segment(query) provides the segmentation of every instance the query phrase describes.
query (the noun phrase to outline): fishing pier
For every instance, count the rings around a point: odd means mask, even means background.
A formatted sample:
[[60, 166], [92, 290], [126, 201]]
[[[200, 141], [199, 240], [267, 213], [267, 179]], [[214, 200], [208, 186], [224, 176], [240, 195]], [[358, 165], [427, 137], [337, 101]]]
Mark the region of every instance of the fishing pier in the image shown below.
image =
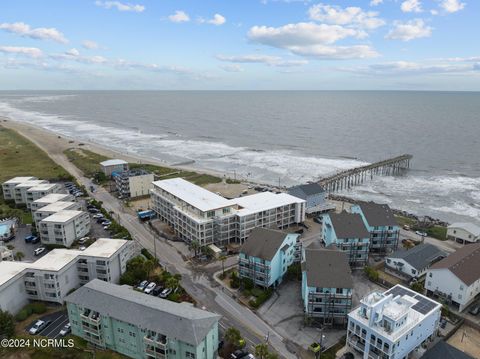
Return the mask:
[[318, 184], [322, 186], [329, 193], [351, 188], [352, 187], [361, 184], [366, 180], [371, 179], [375, 176], [383, 176], [400, 175], [406, 172], [410, 166], [410, 161], [413, 156], [409, 154], [405, 154], [396, 157], [384, 160], [367, 165], [354, 168], [342, 171], [328, 177], [323, 178], [318, 181]]

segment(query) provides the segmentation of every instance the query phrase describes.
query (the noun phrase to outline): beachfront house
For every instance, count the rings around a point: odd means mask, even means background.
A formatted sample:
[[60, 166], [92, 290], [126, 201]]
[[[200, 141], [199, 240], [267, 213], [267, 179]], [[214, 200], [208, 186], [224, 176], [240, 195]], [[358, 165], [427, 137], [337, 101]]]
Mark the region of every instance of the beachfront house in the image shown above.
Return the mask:
[[406, 250], [401, 249], [395, 252], [386, 258], [385, 265], [386, 265], [385, 269], [396, 276], [409, 281], [413, 279], [417, 280], [425, 276], [428, 269], [433, 264], [446, 257], [447, 254], [434, 245], [426, 243], [421, 243], [410, 249]]
[[311, 214], [323, 212], [335, 208], [327, 200], [327, 192], [319, 184], [315, 183], [310, 183], [308, 184], [299, 185], [288, 188], [287, 192], [291, 195], [297, 197], [306, 201], [306, 213]]
[[252, 230], [249, 236], [243, 245], [240, 250], [238, 268], [240, 277], [251, 279], [254, 284], [265, 288], [278, 286], [282, 282], [283, 278], [287, 271], [288, 267], [294, 263], [296, 258], [295, 254], [300, 246], [299, 234], [288, 234], [281, 231], [259, 227]]
[[139, 359], [146, 358], [193, 359], [197, 358], [208, 359], [216, 359], [218, 346], [218, 322], [221, 317], [216, 314], [195, 308], [189, 303], [176, 303], [168, 300], [138, 292], [127, 286], [121, 286], [97, 280], [93, 280], [84, 286], [78, 289], [66, 298], [68, 316], [72, 327], [72, 334], [82, 338], [94, 346], [115, 351], [131, 358]]
[[457, 310], [462, 311], [470, 305], [476, 298], [480, 292], [480, 243], [477, 243], [465, 246], [440, 261], [432, 265], [427, 272], [425, 283], [425, 287], [428, 295], [441, 299], [456, 308]]
[[305, 317], [323, 325], [344, 325], [347, 321], [347, 317], [352, 305], [352, 300], [353, 282], [347, 257], [345, 253], [334, 249], [330, 249], [322, 248], [312, 245], [302, 250], [302, 298], [304, 306]]
[[29, 177], [26, 176], [22, 177], [16, 177], [9, 180], [8, 180], [2, 184], [2, 188], [3, 196], [5, 200], [14, 200], [15, 198], [15, 187], [19, 184], [35, 180], [37, 180], [37, 178], [36, 177], [28, 176]]
[[458, 222], [452, 224], [447, 227], [447, 238], [455, 241], [459, 243], [466, 244], [476, 243], [476, 242], [480, 241], [480, 226], [476, 225], [472, 223], [462, 223]]
[[133, 169], [128, 171], [120, 172], [113, 172], [112, 176], [115, 181], [118, 193], [121, 198], [132, 198], [149, 195], [150, 191], [153, 187], [154, 176], [153, 174], [141, 169]]
[[340, 213], [332, 213], [323, 215], [322, 235], [324, 243], [326, 247], [334, 245], [341, 251], [347, 254], [349, 263], [352, 268], [358, 268], [362, 267], [368, 262], [370, 235], [364, 223], [360, 214], [343, 211]]
[[387, 204], [379, 204], [372, 202], [359, 202], [351, 207], [351, 212], [360, 214], [365, 225], [370, 234], [370, 253], [375, 252], [382, 254], [391, 253], [398, 249], [398, 245], [400, 232], [400, 228], [392, 211]]
[[70, 247], [74, 241], [88, 235], [90, 228], [90, 217], [87, 212], [76, 210], [61, 210], [41, 220], [38, 226], [38, 231], [42, 244], [51, 244], [62, 245], [66, 247]]
[[348, 314], [347, 341], [347, 346], [360, 354], [363, 359], [378, 358], [408, 358], [410, 354], [423, 344], [431, 343], [436, 337], [441, 314], [441, 304], [401, 285], [397, 285], [384, 292], [374, 292], [361, 299], [360, 305]]
[[100, 163], [101, 169], [101, 170], [105, 175], [107, 177], [111, 177], [114, 172], [118, 172], [118, 173], [126, 171], [129, 169], [128, 162], [125, 161], [120, 159], [110, 159], [112, 160], [107, 160]]

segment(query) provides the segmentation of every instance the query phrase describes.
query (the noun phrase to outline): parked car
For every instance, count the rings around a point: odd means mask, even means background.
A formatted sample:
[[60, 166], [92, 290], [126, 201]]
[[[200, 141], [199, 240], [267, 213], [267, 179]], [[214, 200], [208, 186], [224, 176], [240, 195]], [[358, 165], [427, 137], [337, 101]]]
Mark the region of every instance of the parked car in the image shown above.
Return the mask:
[[78, 241], [79, 244], [84, 244], [90, 239], [87, 235], [87, 237], [80, 238]]
[[104, 217], [104, 215], [100, 213], [96, 213], [98, 214], [94, 214], [92, 217], [92, 218], [97, 219], [103, 219]]
[[79, 247], [80, 252], [81, 251], [83, 251], [87, 248], [86, 247], [82, 245], [82, 246]]
[[89, 213], [96, 214], [100, 212], [98, 209], [94, 208], [87, 208], [87, 210]]
[[141, 290], [143, 291], [148, 284], [149, 282], [146, 280], [142, 281], [137, 287], [137, 289]]
[[100, 223], [105, 226], [106, 225], [110, 225], [112, 222], [109, 220], [104, 220]]
[[78, 193], [74, 193], [75, 198], [76, 197], [80, 197], [84, 196], [84, 193], [82, 192], [76, 192]]
[[171, 294], [172, 290], [171, 288], [165, 288], [160, 294], [159, 296], [162, 298], [166, 298], [167, 296]]
[[38, 237], [33, 235], [30, 235], [25, 237], [25, 242], [28, 243], [38, 243], [36, 242], [38, 238]]
[[29, 334], [34, 335], [38, 334], [48, 326], [51, 322], [52, 321], [48, 321], [38, 320], [37, 321], [29, 330]]
[[415, 233], [420, 236], [425, 237], [429, 235], [425, 232], [420, 231], [416, 231]]
[[410, 230], [410, 226], [408, 225], [403, 225], [403, 229], [409, 231]]
[[241, 349], [234, 351], [230, 356], [231, 359], [239, 359], [245, 357], [249, 354], [245, 349]]
[[151, 282], [145, 287], [144, 292], [144, 293], [149, 294], [151, 293], [156, 286], [156, 283], [155, 282]]
[[71, 324], [69, 323], [67, 323], [61, 330], [59, 333], [60, 336], [65, 336], [71, 333]]
[[47, 250], [46, 249], [45, 247], [38, 247], [40, 248], [36, 248], [34, 251], [34, 255], [37, 256], [38, 256]]
[[158, 285], [153, 289], [151, 294], [155, 296], [157, 296], [162, 292], [164, 288], [162, 286]]
[[469, 313], [475, 316], [479, 314], [480, 312], [480, 303], [478, 303], [474, 305], [469, 311]]

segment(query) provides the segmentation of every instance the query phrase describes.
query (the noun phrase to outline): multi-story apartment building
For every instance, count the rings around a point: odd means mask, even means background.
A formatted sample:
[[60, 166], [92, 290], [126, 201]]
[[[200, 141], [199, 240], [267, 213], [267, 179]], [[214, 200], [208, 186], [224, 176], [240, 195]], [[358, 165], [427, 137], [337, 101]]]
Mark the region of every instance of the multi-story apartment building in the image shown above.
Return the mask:
[[112, 160], [107, 160], [100, 163], [101, 169], [104, 174], [108, 177], [111, 177], [114, 172], [119, 172], [128, 171], [129, 167], [127, 162], [123, 160], [117, 159], [110, 159]]
[[462, 311], [466, 308], [477, 298], [480, 293], [480, 243], [475, 243], [464, 246], [440, 261], [437, 262], [428, 269], [425, 282], [425, 286], [428, 295], [440, 298], [460, 311]]
[[30, 300], [44, 301], [62, 304], [69, 291], [82, 285], [95, 278], [109, 282], [118, 282], [120, 277], [126, 270], [126, 262], [137, 253], [136, 244], [132, 241], [113, 239], [98, 239], [84, 251], [63, 249], [54, 249], [33, 263], [21, 262], [0, 262], [0, 309], [9, 311], [13, 314], [17, 313]]
[[195, 308], [190, 303], [177, 303], [135, 291], [130, 286], [120, 286], [93, 280], [84, 286], [78, 289], [66, 298], [68, 316], [72, 327], [72, 334], [80, 337], [96, 347], [106, 348], [136, 359], [150, 358], [154, 359], [216, 359], [218, 346], [218, 327], [219, 315]]
[[132, 198], [136, 197], [149, 195], [150, 191], [153, 187], [154, 176], [153, 174], [141, 169], [133, 169], [128, 171], [120, 172], [114, 172], [112, 175], [115, 181], [117, 190], [119, 194], [122, 198]]
[[360, 214], [365, 225], [370, 234], [370, 252], [377, 252], [381, 254], [390, 253], [394, 252], [398, 247], [400, 228], [392, 211], [387, 204], [379, 204], [372, 202], [359, 202], [351, 207], [351, 212]]
[[323, 216], [322, 232], [323, 240], [326, 246], [335, 245], [341, 251], [347, 254], [349, 263], [352, 268], [358, 268], [364, 266], [368, 260], [369, 250], [370, 234], [365, 226], [361, 216], [356, 214], [343, 211], [340, 213], [331, 213]]
[[43, 219], [40, 221], [37, 229], [41, 239], [41, 242], [45, 244], [57, 244], [70, 247], [74, 241], [86, 236], [90, 230], [90, 217], [87, 212], [75, 210], [63, 210], [53, 214], [48, 217]]
[[23, 182], [16, 185], [13, 190], [14, 199], [16, 204], [26, 204], [27, 202], [27, 193], [28, 189], [39, 185], [48, 183], [48, 181], [44, 180], [32, 180], [24, 182]]
[[175, 178], [153, 182], [154, 187], [151, 191], [153, 206], [160, 219], [172, 226], [177, 236], [187, 242], [196, 241], [202, 246], [213, 244], [224, 246], [230, 243], [242, 244], [248, 236], [253, 228], [264, 227], [283, 229], [293, 224], [303, 222], [305, 218], [305, 201], [296, 197], [283, 193], [264, 192], [229, 200], [180, 178]]
[[26, 193], [26, 205], [30, 210], [32, 202], [45, 196], [49, 194], [61, 192], [62, 187], [60, 184], [54, 183], [45, 183], [29, 188]]
[[272, 286], [275, 287], [280, 284], [290, 265], [299, 260], [298, 255], [301, 245], [299, 238], [299, 234], [288, 234], [281, 231], [257, 227], [251, 231], [250, 235], [240, 249], [239, 258], [239, 276], [242, 278], [248, 278], [252, 280], [254, 284], [267, 288]]
[[32, 212], [32, 213], [41, 208], [50, 204], [57, 202], [71, 202], [75, 201], [75, 200], [74, 196], [70, 194], [56, 193], [52, 193], [45, 196], [32, 202], [30, 207]]
[[14, 188], [19, 184], [30, 181], [37, 180], [37, 178], [35, 177], [27, 176], [29, 177], [24, 176], [26, 177], [16, 177], [11, 179], [7, 181], [2, 184], [2, 188], [3, 196], [5, 200], [14, 200], [15, 198], [15, 193]]
[[40, 208], [33, 212], [33, 218], [34, 222], [38, 225], [40, 221], [46, 218], [55, 213], [65, 210], [73, 210], [77, 211], [81, 210], [81, 204], [77, 202], [69, 202], [59, 201], [47, 205]]
[[346, 254], [335, 249], [327, 249], [318, 247], [313, 244], [303, 249], [302, 262], [302, 298], [304, 306], [304, 311], [306, 318], [318, 322], [322, 325], [345, 325], [347, 321], [347, 317], [352, 305], [352, 300], [353, 282], [349, 265]]
[[374, 292], [361, 299], [360, 306], [348, 314], [347, 341], [347, 346], [361, 354], [364, 359], [402, 359], [406, 357], [422, 344], [433, 340], [437, 331], [441, 313], [441, 304], [434, 301], [418, 293], [400, 285], [397, 285], [383, 293], [379, 292]]

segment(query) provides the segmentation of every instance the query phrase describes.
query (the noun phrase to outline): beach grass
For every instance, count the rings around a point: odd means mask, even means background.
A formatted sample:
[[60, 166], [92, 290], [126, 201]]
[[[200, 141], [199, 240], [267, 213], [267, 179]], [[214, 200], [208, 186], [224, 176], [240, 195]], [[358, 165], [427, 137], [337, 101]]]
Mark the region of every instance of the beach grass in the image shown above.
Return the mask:
[[[203, 174], [192, 171], [186, 171], [178, 169], [150, 164], [133, 163], [129, 163], [129, 169], [141, 168], [156, 175], [156, 179], [166, 179], [180, 177], [198, 185], [204, 185], [212, 183], [218, 183], [223, 180], [219, 177], [207, 174]], [[71, 148], [64, 151], [64, 153], [72, 163], [84, 173], [87, 177], [92, 177], [101, 170], [99, 163], [111, 158], [93, 152], [89, 150], [80, 148]]]
[[47, 154], [30, 141], [13, 130], [0, 126], [0, 183], [17, 176], [34, 176], [39, 178], [53, 181], [63, 179], [71, 179], [71, 175], [63, 168], [55, 163]]

